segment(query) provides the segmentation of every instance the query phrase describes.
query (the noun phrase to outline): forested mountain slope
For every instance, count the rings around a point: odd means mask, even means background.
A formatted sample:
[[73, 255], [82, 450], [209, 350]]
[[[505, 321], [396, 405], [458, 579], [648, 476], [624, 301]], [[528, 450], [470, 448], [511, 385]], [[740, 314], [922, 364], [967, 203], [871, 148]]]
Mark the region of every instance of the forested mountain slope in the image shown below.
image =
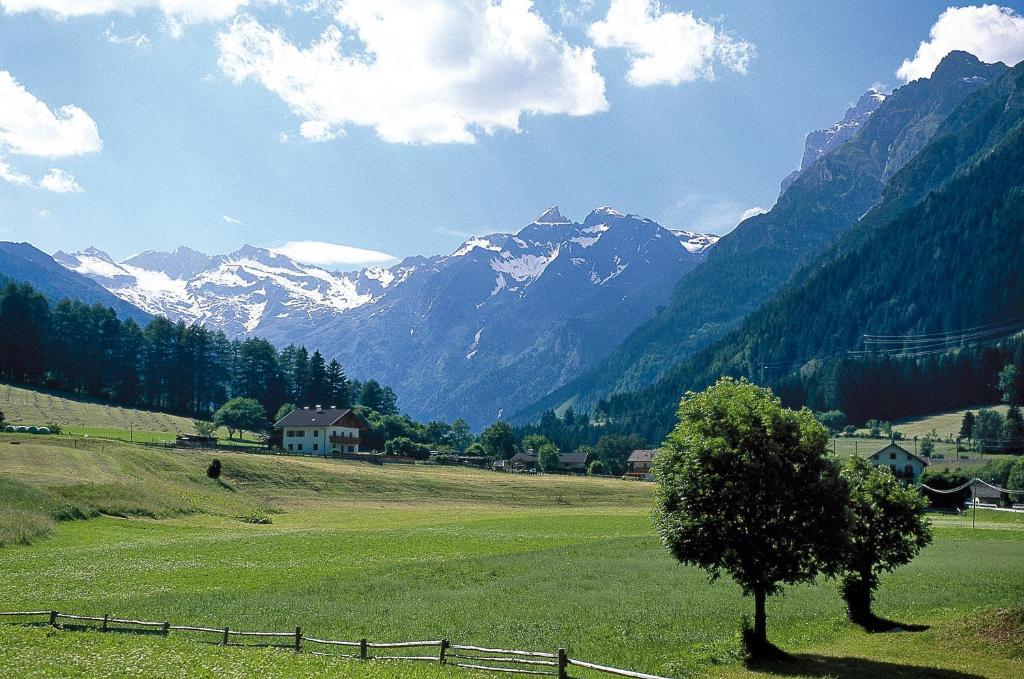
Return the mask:
[[99, 303], [112, 308], [121, 319], [130, 318], [140, 322], [146, 322], [152, 318], [149, 314], [116, 296], [94, 281], [60, 265], [50, 256], [27, 243], [0, 242], [0, 282], [29, 283], [54, 303], [66, 298], [79, 300], [91, 304]]
[[799, 267], [821, 255], [845, 231], [880, 200], [887, 181], [925, 146], [944, 121], [970, 94], [985, 87], [1008, 69], [1003, 64], [984, 64], [965, 52], [952, 52], [940, 64], [931, 77], [907, 84], [885, 99], [853, 138], [819, 159], [793, 182], [769, 213], [750, 218], [720, 240], [704, 262], [678, 281], [666, 310], [631, 333], [621, 345], [584, 374], [518, 415], [519, 420], [535, 419], [543, 410], [567, 403], [586, 410], [608, 394], [641, 389], [730, 331], [781, 287]]
[[[865, 333], [888, 336], [929, 334], [937, 340], [906, 339], [908, 351], [924, 361], [935, 360], [936, 350], [949, 348], [948, 336], [981, 326], [1011, 330], [1024, 315], [1024, 63], [966, 100], [941, 126], [933, 141], [889, 183], [883, 201], [819, 261], [801, 270], [788, 285], [733, 332], [673, 370], [648, 389], [615, 396], [603, 405], [611, 420], [636, 422], [654, 440], [670, 428], [677, 400], [687, 390], [700, 388], [723, 374], [746, 375], [773, 383], [818, 409], [843, 408], [862, 412], [864, 396], [850, 393], [857, 362], [874, 359], [848, 356], [847, 351], [864, 349], [861, 339]], [[871, 397], [880, 408], [889, 388], [878, 380]], [[945, 407], [946, 393], [928, 396]]]

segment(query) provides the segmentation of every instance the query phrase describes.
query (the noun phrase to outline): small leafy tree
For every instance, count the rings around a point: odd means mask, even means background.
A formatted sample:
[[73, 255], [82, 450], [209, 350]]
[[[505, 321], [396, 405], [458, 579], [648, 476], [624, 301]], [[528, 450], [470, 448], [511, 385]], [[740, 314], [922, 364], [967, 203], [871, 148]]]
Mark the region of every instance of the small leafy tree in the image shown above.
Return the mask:
[[931, 525], [925, 516], [927, 501], [916, 489], [904, 486], [884, 467], [872, 467], [866, 459], [854, 456], [843, 466], [842, 473], [849, 487], [849, 505], [851, 516], [843, 568], [842, 591], [851, 621], [867, 627], [875, 627], [879, 622], [871, 610], [871, 604], [881, 575], [909, 562], [932, 541]]
[[193, 428], [196, 434], [205, 437], [213, 437], [217, 427], [213, 422], [202, 420], [195, 420], [193, 423]]
[[962, 418], [959, 434], [959, 438], [968, 442], [973, 438], [975, 422], [976, 417], [973, 411], [966, 411]]
[[882, 425], [878, 420], [872, 419], [868, 420], [865, 426], [868, 430], [870, 438], [880, 438], [882, 434]]
[[688, 393], [680, 404], [677, 424], [659, 454], [655, 472], [658, 483], [655, 522], [664, 543], [679, 561], [706, 569], [713, 581], [727, 572], [755, 602], [754, 627], [747, 644], [752, 655], [763, 655], [772, 648], [766, 640], [766, 597], [780, 593], [784, 585], [811, 581], [820, 573], [835, 575], [841, 566], [846, 521], [846, 489], [837, 464], [826, 456], [827, 432], [807, 408], [797, 412], [783, 408], [771, 391], [742, 380], [723, 378], [700, 394]]
[[604, 474], [604, 468], [603, 463], [599, 460], [593, 460], [590, 464], [587, 470], [587, 474], [591, 476], [598, 476]]
[[930, 458], [934, 452], [935, 447], [933, 438], [929, 435], [925, 435], [920, 444], [920, 452], [923, 457]]
[[275, 423], [278, 422], [289, 414], [297, 409], [296, 405], [292, 403], [285, 403], [280, 406], [275, 415], [274, 420]]
[[551, 444], [551, 441], [546, 437], [540, 434], [529, 434], [525, 436], [524, 435], [522, 444], [523, 448], [527, 450], [532, 449], [537, 454], [543, 446]]
[[460, 418], [451, 423], [449, 434], [449, 439], [451, 444], [456, 450], [461, 451], [467, 450], [467, 447], [473, 442], [473, 438], [470, 426], [466, 420]]
[[843, 430], [847, 425], [847, 419], [845, 414], [839, 410], [830, 410], [832, 411], [819, 412], [814, 415], [829, 431], [833, 435]]
[[1021, 405], [1024, 401], [1024, 391], [1021, 378], [1018, 374], [1017, 366], [1008, 363], [1000, 372], [998, 376], [998, 388], [1002, 395], [1002, 401], [1007, 404], [1012, 405]]
[[403, 456], [412, 457], [419, 460], [428, 460], [430, 455], [430, 450], [429, 446], [415, 442], [406, 437], [396, 437], [385, 442], [384, 451], [386, 455]]
[[229, 438], [233, 438], [236, 431], [240, 434], [245, 431], [257, 432], [266, 430], [268, 424], [263, 407], [256, 399], [237, 397], [230, 400], [214, 413], [213, 421], [216, 425], [225, 427], [229, 433]]
[[559, 466], [559, 451], [552, 443], [548, 442], [541, 445], [537, 452], [537, 465], [539, 469], [546, 472], [550, 471], [557, 470]]
[[212, 479], [216, 480], [221, 476], [222, 470], [222, 466], [220, 460], [215, 458], [210, 463], [207, 469], [207, 476]]
[[468, 456], [482, 457], [486, 457], [487, 453], [481, 444], [474, 442], [467, 446], [464, 453]]
[[974, 438], [981, 451], [990, 451], [999, 449], [1004, 420], [1003, 416], [995, 410], [984, 408], [979, 410], [973, 428]]

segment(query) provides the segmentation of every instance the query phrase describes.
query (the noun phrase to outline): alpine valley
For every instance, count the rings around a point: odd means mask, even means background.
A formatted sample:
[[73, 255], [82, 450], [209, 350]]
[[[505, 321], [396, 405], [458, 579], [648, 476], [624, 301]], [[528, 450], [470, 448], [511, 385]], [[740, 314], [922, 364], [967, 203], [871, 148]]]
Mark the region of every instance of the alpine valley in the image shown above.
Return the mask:
[[475, 427], [485, 425], [565, 383], [615, 347], [632, 330], [665, 304], [674, 282], [701, 262], [717, 236], [669, 230], [652, 221], [604, 207], [594, 210], [580, 223], [569, 220], [553, 206], [516, 234], [500, 233], [470, 238], [448, 256], [410, 257], [389, 268], [373, 267], [345, 274], [299, 263], [269, 250], [246, 245], [230, 255], [209, 256], [182, 246], [173, 252], [145, 252], [118, 263], [96, 247], [73, 253], [57, 252], [53, 258], [69, 270], [95, 281], [121, 299], [149, 313], [221, 330], [230, 337], [257, 335], [282, 346], [300, 343], [319, 348], [326, 358], [338, 358], [352, 375], [374, 375], [402, 394], [402, 409], [417, 417], [448, 419], [466, 417]]

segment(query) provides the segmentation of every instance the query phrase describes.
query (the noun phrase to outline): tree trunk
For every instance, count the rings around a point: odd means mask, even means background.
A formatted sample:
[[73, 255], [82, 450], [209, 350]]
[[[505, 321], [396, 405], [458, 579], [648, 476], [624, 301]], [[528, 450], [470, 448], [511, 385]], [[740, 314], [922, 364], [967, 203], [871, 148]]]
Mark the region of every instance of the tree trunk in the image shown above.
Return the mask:
[[846, 579], [843, 585], [843, 596], [847, 604], [849, 620], [863, 626], [869, 625], [875, 620], [871, 610], [872, 594], [872, 587], [870, 581], [870, 577], [854, 576]]
[[767, 647], [766, 616], [766, 594], [764, 590], [759, 589], [754, 591], [755, 603], [754, 636], [755, 641], [758, 646], [762, 650]]

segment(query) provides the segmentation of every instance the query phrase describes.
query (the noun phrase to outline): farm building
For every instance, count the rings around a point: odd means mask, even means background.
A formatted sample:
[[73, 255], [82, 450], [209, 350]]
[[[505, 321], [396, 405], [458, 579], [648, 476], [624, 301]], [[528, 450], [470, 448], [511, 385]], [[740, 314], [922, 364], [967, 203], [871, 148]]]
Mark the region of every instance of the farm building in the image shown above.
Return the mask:
[[625, 477], [634, 479], [652, 481], [653, 477], [652, 469], [653, 467], [653, 458], [658, 451], [655, 449], [639, 449], [633, 451], [627, 460], [627, 469]]
[[367, 429], [366, 423], [350, 409], [344, 408], [315, 406], [296, 409], [274, 424], [275, 432], [280, 432], [281, 445], [284, 451], [327, 456], [333, 453], [360, 453], [360, 431]]
[[896, 478], [907, 483], [916, 484], [928, 463], [926, 460], [912, 453], [895, 443], [891, 443], [867, 458], [871, 466], [886, 466], [890, 468]]

